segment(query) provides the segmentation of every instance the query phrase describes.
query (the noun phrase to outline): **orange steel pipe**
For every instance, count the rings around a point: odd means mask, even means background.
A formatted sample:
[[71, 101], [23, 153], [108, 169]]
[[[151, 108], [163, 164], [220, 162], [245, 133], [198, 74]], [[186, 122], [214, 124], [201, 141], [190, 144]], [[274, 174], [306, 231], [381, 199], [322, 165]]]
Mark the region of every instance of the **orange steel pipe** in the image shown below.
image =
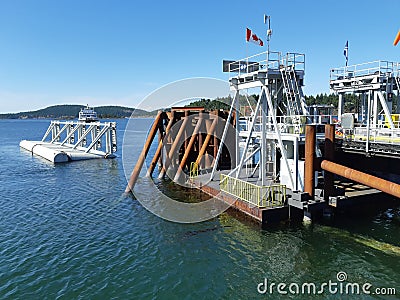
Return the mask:
[[321, 167], [322, 169], [338, 175], [354, 181], [370, 187], [381, 191], [394, 196], [400, 199], [400, 185], [377, 177], [372, 175], [367, 174], [336, 163], [331, 162], [327, 160], [323, 160], [321, 163]]
[[213, 135], [215, 129], [217, 124], [217, 117], [215, 117], [210, 128], [199, 152], [198, 156], [196, 160], [196, 164], [199, 165], [200, 162], [202, 157], [204, 154], [208, 146], [210, 140]]
[[180, 165], [179, 169], [178, 169], [174, 179], [176, 181], [178, 181], [181, 175], [182, 171], [185, 166], [190, 153], [193, 146], [195, 142], [197, 136], [200, 130], [202, 123], [203, 119], [202, 114], [199, 114], [199, 119], [197, 123], [191, 136], [190, 140], [180, 163]]
[[[162, 138], [159, 142], [157, 149], [150, 165], [146, 175], [147, 177], [151, 177], [155, 167], [161, 155], [163, 146], [163, 140]], [[167, 135], [174, 122], [174, 115], [172, 111], [171, 115], [171, 119], [170, 119], [165, 131], [166, 136]]]
[[[334, 144], [335, 146], [335, 125], [331, 124], [326, 124], [325, 127], [325, 145], [324, 158], [330, 161], [334, 161], [335, 149]], [[324, 171], [324, 196], [325, 200], [329, 200], [329, 196], [334, 196], [335, 191], [334, 186], [334, 174], [330, 172], [326, 171], [325, 173]]]
[[[189, 131], [185, 130], [184, 135], [184, 149], [186, 149], [188, 145], [188, 132]], [[189, 117], [189, 112], [190, 111], [186, 110], [184, 112], [185, 117]]]
[[151, 128], [147, 139], [140, 155], [128, 182], [128, 184], [125, 190], [126, 193], [130, 192], [133, 188], [136, 182], [139, 175], [144, 162], [151, 145], [154, 138], [157, 132], [157, 130], [159, 126], [160, 121], [162, 121], [163, 112], [159, 111], [155, 119]]
[[166, 156], [165, 162], [159, 175], [160, 179], [164, 177], [172, 161], [173, 156], [175, 151], [178, 150], [177, 147], [180, 142], [182, 136], [186, 129], [187, 124], [189, 120], [189, 118], [185, 116], [178, 132], [176, 136], [169, 152]]
[[315, 171], [314, 160], [315, 154], [316, 138], [316, 134], [315, 125], [306, 125], [305, 150], [305, 159], [304, 182], [304, 192], [308, 193], [310, 197], [314, 197], [315, 181]]

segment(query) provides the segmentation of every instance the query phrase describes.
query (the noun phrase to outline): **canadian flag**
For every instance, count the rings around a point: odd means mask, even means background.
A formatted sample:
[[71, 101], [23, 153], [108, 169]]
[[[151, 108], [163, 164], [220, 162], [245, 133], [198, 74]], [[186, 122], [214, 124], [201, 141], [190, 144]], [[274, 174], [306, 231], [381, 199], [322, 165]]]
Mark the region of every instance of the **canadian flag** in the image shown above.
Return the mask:
[[256, 44], [260, 46], [263, 46], [264, 44], [262, 40], [254, 33], [248, 28], [246, 28], [246, 40], [247, 42], [251, 42]]

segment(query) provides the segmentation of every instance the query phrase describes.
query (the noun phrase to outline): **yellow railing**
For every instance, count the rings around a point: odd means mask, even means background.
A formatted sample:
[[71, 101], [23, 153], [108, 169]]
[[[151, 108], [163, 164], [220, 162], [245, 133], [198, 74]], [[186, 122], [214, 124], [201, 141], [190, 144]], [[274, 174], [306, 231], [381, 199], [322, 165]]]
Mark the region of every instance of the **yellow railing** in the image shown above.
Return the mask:
[[189, 174], [190, 178], [196, 178], [198, 176], [199, 172], [199, 167], [197, 163], [195, 162], [191, 162], [190, 167]]
[[283, 206], [286, 199], [286, 185], [281, 185], [259, 186], [227, 175], [221, 174], [220, 177], [220, 190], [226, 193], [236, 197], [244, 201], [259, 207], [268, 207]]

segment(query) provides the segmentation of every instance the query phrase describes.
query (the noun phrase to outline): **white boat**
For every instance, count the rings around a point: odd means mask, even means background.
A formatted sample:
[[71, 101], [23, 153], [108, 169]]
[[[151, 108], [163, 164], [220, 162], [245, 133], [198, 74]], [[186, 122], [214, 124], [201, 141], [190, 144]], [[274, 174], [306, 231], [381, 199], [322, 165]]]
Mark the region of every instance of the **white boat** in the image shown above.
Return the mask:
[[94, 110], [95, 109], [91, 108], [87, 105], [84, 109], [83, 107], [79, 113], [79, 121], [88, 122], [94, 122], [99, 121], [97, 114]]

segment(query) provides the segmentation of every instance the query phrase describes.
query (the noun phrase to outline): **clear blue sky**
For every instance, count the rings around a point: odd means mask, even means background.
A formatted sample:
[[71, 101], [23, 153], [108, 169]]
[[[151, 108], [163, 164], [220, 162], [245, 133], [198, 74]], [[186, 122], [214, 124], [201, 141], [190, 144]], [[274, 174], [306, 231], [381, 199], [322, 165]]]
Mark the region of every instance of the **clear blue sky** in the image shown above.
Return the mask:
[[135, 106], [151, 91], [172, 81], [190, 77], [211, 77], [227, 79], [227, 75], [222, 72], [222, 59], [238, 59], [267, 49], [249, 43], [246, 51], [245, 28], [249, 27], [262, 37], [265, 33], [263, 13], [271, 15], [273, 33], [270, 50], [286, 52], [291, 51], [306, 53], [305, 93], [309, 95], [329, 91], [329, 69], [344, 65], [343, 49], [347, 39], [349, 43], [349, 63], [353, 64], [380, 59], [400, 62], [400, 46], [394, 47], [392, 43], [400, 25], [400, 1], [387, 0], [375, 1], [324, 0], [312, 1], [225, 1], [221, 0], [183, 1], [80, 1], [2, 0], [0, 4], [0, 112], [13, 112], [36, 109], [56, 104], [124, 105]]

